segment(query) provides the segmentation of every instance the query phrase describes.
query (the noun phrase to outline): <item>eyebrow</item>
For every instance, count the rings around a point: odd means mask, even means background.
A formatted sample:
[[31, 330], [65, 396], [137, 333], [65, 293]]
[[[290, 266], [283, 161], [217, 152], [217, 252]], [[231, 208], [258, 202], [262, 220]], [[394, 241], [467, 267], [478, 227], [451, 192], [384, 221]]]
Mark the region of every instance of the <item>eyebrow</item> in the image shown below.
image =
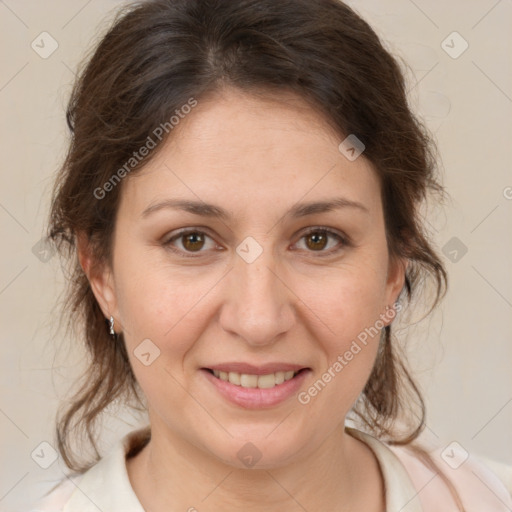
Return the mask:
[[[150, 205], [143, 211], [141, 216], [144, 218], [155, 212], [166, 209], [182, 210], [199, 216], [215, 218], [219, 218], [224, 220], [228, 220], [232, 217], [228, 211], [218, 206], [200, 201], [185, 200], [177, 199], [167, 199], [160, 202]], [[295, 205], [286, 213], [285, 217], [299, 218], [314, 214], [328, 212], [343, 208], [352, 208], [360, 210], [362, 212], [369, 213], [369, 210], [361, 203], [341, 197], [326, 200], [300, 203]]]

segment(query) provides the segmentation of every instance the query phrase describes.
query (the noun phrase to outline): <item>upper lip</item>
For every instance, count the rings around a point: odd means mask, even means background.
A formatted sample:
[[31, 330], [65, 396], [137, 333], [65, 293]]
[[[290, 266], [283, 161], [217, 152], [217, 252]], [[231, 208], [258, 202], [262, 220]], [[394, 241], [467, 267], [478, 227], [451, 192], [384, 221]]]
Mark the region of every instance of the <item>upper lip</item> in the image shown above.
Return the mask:
[[281, 371], [285, 372], [288, 371], [298, 371], [307, 367], [301, 365], [282, 362], [269, 363], [256, 366], [248, 363], [240, 362], [227, 362], [225, 363], [221, 363], [206, 367], [207, 369], [228, 372], [234, 372], [242, 374], [265, 375]]

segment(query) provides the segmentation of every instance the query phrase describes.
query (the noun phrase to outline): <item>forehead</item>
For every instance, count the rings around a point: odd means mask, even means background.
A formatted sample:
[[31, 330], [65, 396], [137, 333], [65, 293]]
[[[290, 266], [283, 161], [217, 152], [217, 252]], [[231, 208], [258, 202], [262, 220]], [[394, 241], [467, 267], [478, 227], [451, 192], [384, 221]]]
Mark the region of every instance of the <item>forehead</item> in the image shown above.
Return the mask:
[[220, 204], [235, 214], [251, 207], [281, 209], [301, 200], [310, 201], [342, 194], [346, 199], [365, 203], [369, 209], [380, 210], [380, 190], [377, 176], [369, 161], [362, 156], [351, 162], [339, 151], [338, 146], [343, 139], [314, 108], [297, 96], [289, 95], [262, 97], [230, 89], [199, 101], [197, 106], [179, 122], [156, 157], [123, 185], [122, 203], [128, 203], [131, 210], [141, 212], [152, 203], [169, 198], [190, 199]]

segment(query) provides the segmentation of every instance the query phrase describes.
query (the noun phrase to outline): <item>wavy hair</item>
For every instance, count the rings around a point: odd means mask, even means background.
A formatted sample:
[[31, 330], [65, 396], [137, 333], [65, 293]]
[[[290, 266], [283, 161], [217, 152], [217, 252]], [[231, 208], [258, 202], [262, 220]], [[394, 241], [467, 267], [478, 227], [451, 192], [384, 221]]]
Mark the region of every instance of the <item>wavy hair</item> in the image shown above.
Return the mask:
[[[58, 449], [69, 468], [82, 473], [99, 459], [95, 428], [104, 410], [116, 400], [144, 409], [144, 400], [129, 362], [122, 334], [112, 343], [102, 312], [77, 257], [77, 235], [85, 235], [97, 263], [111, 263], [112, 234], [123, 183], [113, 187], [107, 200], [98, 200], [94, 194], [146, 141], [156, 127], [165, 122], [192, 97], [199, 99], [228, 85], [252, 93], [292, 92], [305, 99], [342, 135], [355, 134], [365, 145], [364, 156], [372, 163], [380, 181], [385, 227], [390, 256], [409, 259], [401, 300], [407, 300], [424, 291], [422, 283], [430, 280], [436, 289], [430, 312], [446, 293], [447, 277], [441, 260], [429, 240], [420, 209], [432, 192], [442, 197], [445, 192], [436, 175], [436, 150], [433, 138], [408, 105], [405, 77], [396, 58], [386, 48], [372, 28], [352, 8], [337, 0], [150, 0], [131, 4], [120, 9], [117, 16], [86, 61], [75, 82], [66, 113], [71, 136], [67, 156], [55, 180], [47, 234], [70, 265], [66, 305], [72, 322], [85, 344], [90, 359], [80, 389], [59, 412], [56, 431]], [[384, 329], [374, 368], [353, 410], [370, 431], [392, 444], [412, 445], [425, 426], [425, 403], [388, 326]], [[96, 452], [96, 460], [80, 461], [71, 445], [73, 436], [84, 436]], [[163, 134], [161, 142], [130, 172], [132, 176], [156, 155], [171, 132]], [[399, 418], [407, 418], [408, 431], [399, 435], [395, 427]], [[411, 403], [417, 403], [419, 413], [412, 420], [410, 416]], [[459, 505], [464, 510], [451, 483], [445, 478]], [[417, 447], [432, 467], [433, 461]]]

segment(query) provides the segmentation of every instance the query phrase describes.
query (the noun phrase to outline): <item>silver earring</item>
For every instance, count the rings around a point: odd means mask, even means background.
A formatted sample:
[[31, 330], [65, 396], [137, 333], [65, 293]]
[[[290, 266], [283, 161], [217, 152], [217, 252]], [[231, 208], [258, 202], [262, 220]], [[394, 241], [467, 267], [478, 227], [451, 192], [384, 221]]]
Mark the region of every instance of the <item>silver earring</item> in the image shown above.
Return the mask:
[[113, 316], [110, 316], [110, 335], [115, 336], [114, 324], [114, 320]]

